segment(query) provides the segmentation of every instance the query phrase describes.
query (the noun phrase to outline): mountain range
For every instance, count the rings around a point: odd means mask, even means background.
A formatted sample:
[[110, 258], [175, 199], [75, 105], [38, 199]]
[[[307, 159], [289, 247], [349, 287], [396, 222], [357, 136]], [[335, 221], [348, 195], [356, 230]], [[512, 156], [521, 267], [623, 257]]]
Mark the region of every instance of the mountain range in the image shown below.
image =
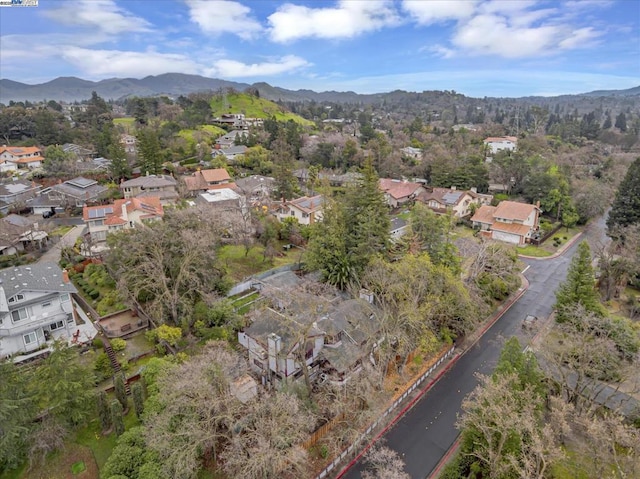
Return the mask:
[[[118, 100], [135, 96], [140, 97], [166, 95], [174, 97], [200, 91], [213, 91], [230, 88], [241, 91], [250, 87], [258, 90], [261, 97], [275, 101], [326, 101], [338, 103], [371, 103], [398, 92], [371, 94], [360, 94], [353, 92], [317, 92], [310, 90], [299, 90], [295, 91], [273, 86], [263, 82], [249, 84], [178, 73], [168, 73], [155, 76], [148, 76], [142, 79], [128, 78], [112, 78], [95, 82], [73, 77], [60, 77], [45, 83], [33, 85], [26, 84], [7, 79], [0, 79], [0, 103], [7, 104], [11, 101], [34, 101], [51, 100], [71, 102], [89, 99], [93, 91], [105, 99]], [[640, 95], [640, 86], [625, 90], [602, 90], [582, 94], [586, 96], [631, 96]]]

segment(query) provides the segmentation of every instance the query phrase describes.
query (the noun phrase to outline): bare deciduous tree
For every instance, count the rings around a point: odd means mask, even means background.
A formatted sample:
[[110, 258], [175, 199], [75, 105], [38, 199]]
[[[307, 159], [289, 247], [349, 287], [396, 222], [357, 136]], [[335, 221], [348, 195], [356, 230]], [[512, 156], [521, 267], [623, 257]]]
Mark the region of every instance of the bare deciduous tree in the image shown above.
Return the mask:
[[362, 479], [410, 479], [410, 475], [404, 471], [405, 463], [397, 452], [384, 445], [378, 443], [370, 448], [365, 455], [368, 467], [362, 474]]

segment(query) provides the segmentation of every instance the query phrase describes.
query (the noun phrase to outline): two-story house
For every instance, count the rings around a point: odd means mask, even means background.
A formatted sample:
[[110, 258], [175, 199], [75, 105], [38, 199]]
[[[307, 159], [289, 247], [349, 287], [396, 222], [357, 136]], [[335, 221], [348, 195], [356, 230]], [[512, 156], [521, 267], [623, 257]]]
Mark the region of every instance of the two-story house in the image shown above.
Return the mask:
[[72, 294], [78, 292], [70, 281], [67, 273], [54, 263], [43, 262], [26, 266], [12, 267], [0, 270], [0, 358], [17, 354], [25, 354], [41, 348], [49, 340], [61, 337], [72, 338], [77, 331], [76, 324], [77, 305], [73, 299]]
[[137, 140], [135, 136], [128, 134], [121, 134], [119, 141], [122, 146], [127, 154], [137, 154]]
[[44, 160], [41, 149], [37, 147], [15, 147], [4, 145], [0, 147], [0, 160], [5, 160], [10, 163], [13, 163], [19, 169], [32, 169], [39, 168]]
[[321, 194], [311, 197], [305, 196], [297, 199], [283, 202], [279, 205], [276, 211], [277, 218], [282, 221], [286, 218], [295, 218], [299, 224], [306, 225], [310, 225], [323, 220], [323, 212], [324, 198]]
[[517, 137], [511, 136], [504, 136], [502, 137], [489, 137], [484, 140], [484, 144], [487, 152], [488, 157], [502, 150], [513, 151], [517, 150], [517, 144], [518, 140]]
[[179, 197], [176, 189], [177, 183], [174, 177], [167, 175], [148, 175], [121, 182], [120, 187], [125, 199], [136, 198], [159, 197], [164, 206], [175, 202]]
[[190, 175], [183, 178], [185, 184], [188, 192], [193, 195], [215, 189], [225, 188], [236, 189], [236, 185], [232, 181], [230, 176], [226, 169], [222, 168], [199, 170]]
[[476, 209], [484, 205], [490, 205], [493, 195], [478, 194], [474, 189], [468, 191], [458, 190], [455, 187], [451, 188], [435, 188], [427, 188], [418, 195], [416, 200], [423, 203], [438, 214], [445, 214], [449, 213], [456, 218], [465, 218], [471, 214], [475, 205]]
[[539, 204], [535, 205], [509, 201], [501, 201], [497, 207], [491, 206], [481, 206], [471, 218], [474, 227], [480, 228], [480, 232], [483, 236], [509, 243], [519, 245], [523, 245], [531, 240], [533, 233], [539, 229], [539, 215], [540, 211]]
[[379, 187], [383, 192], [388, 205], [392, 208], [397, 208], [415, 199], [420, 193], [424, 191], [424, 187], [419, 183], [402, 180], [386, 178], [381, 178], [379, 181]]
[[94, 254], [102, 252], [106, 249], [106, 238], [109, 233], [125, 229], [133, 228], [146, 222], [162, 219], [164, 211], [159, 197], [116, 199], [113, 204], [87, 207], [83, 207], [83, 219], [87, 227], [87, 234], [91, 250], [87, 253]]
[[280, 380], [301, 378], [305, 374], [304, 367], [312, 378], [320, 373], [327, 374], [333, 381], [344, 382], [353, 371], [357, 370], [370, 352], [366, 343], [378, 334], [379, 326], [375, 307], [363, 299], [356, 299], [324, 301], [321, 297], [308, 295], [279, 306], [275, 305], [254, 312], [251, 319], [251, 324], [238, 334], [239, 343], [247, 349], [250, 364], [254, 370], [262, 376], [263, 383]]

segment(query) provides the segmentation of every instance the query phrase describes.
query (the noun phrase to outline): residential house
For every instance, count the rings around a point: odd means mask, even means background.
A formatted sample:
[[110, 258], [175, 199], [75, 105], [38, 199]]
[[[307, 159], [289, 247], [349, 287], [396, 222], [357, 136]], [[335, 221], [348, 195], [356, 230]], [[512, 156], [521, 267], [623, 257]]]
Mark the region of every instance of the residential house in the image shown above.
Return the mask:
[[22, 180], [4, 180], [0, 182], [0, 214], [7, 214], [10, 209], [17, 207], [22, 204], [26, 204], [26, 202], [37, 195], [42, 188], [42, 186], [33, 182]]
[[8, 160], [4, 158], [0, 158], [0, 173], [13, 172], [17, 171], [18, 169], [17, 164], [9, 161]]
[[305, 196], [294, 200], [284, 201], [279, 205], [276, 211], [277, 218], [281, 221], [290, 217], [295, 218], [300, 224], [305, 225], [313, 224], [322, 220], [324, 199], [322, 195], [318, 195], [311, 197]]
[[[321, 182], [327, 181], [332, 186], [348, 186], [357, 184], [363, 177], [362, 173], [353, 172], [349, 172], [342, 174], [338, 174], [331, 170], [322, 170], [317, 175], [317, 179]], [[310, 176], [309, 170], [305, 168], [302, 169], [294, 170], [293, 174], [297, 179], [301, 187], [305, 187], [309, 184]]]
[[0, 219], [0, 256], [6, 256], [16, 254], [30, 248], [41, 248], [48, 240], [48, 233], [39, 229], [39, 225], [28, 218], [14, 214], [10, 214], [5, 217]]
[[237, 179], [235, 183], [239, 191], [246, 197], [250, 204], [261, 204], [267, 200], [274, 188], [275, 178], [256, 175], [252, 175], [246, 177]]
[[148, 175], [121, 182], [120, 188], [125, 198], [128, 199], [132, 198], [159, 197], [163, 206], [175, 202], [179, 197], [176, 189], [177, 183], [174, 177], [167, 175]]
[[221, 210], [229, 210], [242, 212], [246, 211], [246, 201], [245, 197], [238, 193], [234, 189], [228, 188], [217, 188], [200, 193], [195, 200], [196, 204], [205, 205]]
[[380, 178], [379, 183], [380, 189], [383, 191], [388, 205], [392, 208], [397, 208], [415, 199], [420, 193], [424, 191], [424, 187], [420, 184], [416, 182], [412, 182], [404, 180], [391, 179], [387, 178]]
[[226, 149], [231, 147], [236, 146], [236, 141], [240, 141], [240, 140], [247, 132], [240, 130], [233, 130], [216, 139], [214, 149]]
[[119, 141], [122, 146], [127, 154], [131, 154], [135, 155], [137, 152], [137, 140], [135, 136], [128, 134], [121, 134]]
[[496, 153], [502, 150], [515, 151], [517, 148], [517, 137], [511, 136], [504, 136], [502, 137], [489, 137], [484, 140], [484, 143], [486, 147], [488, 152], [488, 156]]
[[422, 160], [422, 149], [413, 147], [406, 147], [400, 149], [401, 154], [405, 157], [410, 158], [416, 160]]
[[486, 237], [505, 242], [518, 245], [523, 245], [529, 242], [534, 232], [538, 231], [539, 227], [539, 205], [535, 205], [509, 201], [501, 201], [498, 206], [491, 206], [485, 205], [480, 207], [476, 212], [471, 219], [473, 226], [479, 228], [482, 235]]
[[[304, 367], [313, 381], [327, 379], [343, 384], [352, 373], [360, 368], [363, 361], [367, 360], [370, 350], [366, 343], [379, 332], [376, 308], [363, 299], [343, 300], [339, 298], [329, 299], [306, 293], [292, 299], [285, 288], [280, 293], [288, 299], [252, 313], [250, 318], [251, 324], [238, 333], [239, 344], [247, 349], [250, 364], [253, 370], [261, 375], [263, 384], [289, 379], [299, 379], [305, 374]], [[296, 276], [293, 272], [288, 271], [278, 275]]]
[[82, 162], [89, 161], [96, 156], [95, 152], [89, 149], [76, 144], [66, 143], [61, 146], [62, 150], [70, 155], [74, 160], [78, 162]]
[[41, 167], [42, 163], [44, 160], [41, 149], [37, 147], [15, 147], [3, 145], [0, 149], [0, 160], [4, 160], [15, 165], [19, 169], [33, 169]]
[[29, 206], [33, 208], [34, 214], [40, 214], [49, 211], [53, 208], [63, 210], [68, 207], [82, 207], [89, 203], [98, 201], [105, 197], [108, 192], [108, 188], [98, 184], [97, 180], [89, 179], [81, 176], [57, 184], [42, 190], [39, 196], [28, 202]]
[[458, 190], [454, 187], [450, 188], [435, 188], [427, 188], [417, 196], [416, 200], [423, 203], [435, 212], [439, 214], [444, 214], [449, 213], [456, 218], [465, 218], [473, 213], [474, 204], [476, 209], [483, 205], [490, 205], [493, 198], [493, 195], [480, 194], [474, 189], [468, 191]]
[[90, 247], [89, 255], [99, 253], [106, 249], [106, 238], [108, 234], [120, 230], [133, 228], [146, 222], [158, 220], [163, 217], [164, 211], [159, 197], [148, 197], [144, 198], [116, 199], [113, 204], [94, 206], [84, 206], [83, 211], [83, 219], [87, 227], [86, 237], [89, 241]]
[[[77, 319], [80, 309], [72, 295], [78, 292], [70, 281], [67, 273], [54, 263], [42, 262], [26, 266], [12, 267], [0, 270], [0, 357], [14, 355], [27, 354], [46, 346], [47, 341], [55, 339], [67, 339], [70, 343], [90, 341], [95, 334], [95, 328], [89, 323], [86, 328], [80, 328], [77, 324]], [[85, 329], [89, 332], [88, 336], [80, 337], [81, 329]]]
[[183, 177], [187, 190], [190, 194], [194, 194], [220, 188], [228, 188], [235, 189], [236, 185], [232, 181], [230, 176], [227, 170], [223, 168], [217, 168], [215, 169], [198, 170], [189, 176]]
[[237, 157], [245, 154], [248, 148], [244, 145], [240, 145], [236, 146], [232, 146], [222, 149], [212, 149], [212, 157], [214, 158], [219, 156], [223, 156], [229, 161], [236, 161]]
[[399, 217], [395, 217], [390, 219], [390, 237], [393, 242], [397, 241], [404, 236], [409, 229], [409, 225], [407, 221]]

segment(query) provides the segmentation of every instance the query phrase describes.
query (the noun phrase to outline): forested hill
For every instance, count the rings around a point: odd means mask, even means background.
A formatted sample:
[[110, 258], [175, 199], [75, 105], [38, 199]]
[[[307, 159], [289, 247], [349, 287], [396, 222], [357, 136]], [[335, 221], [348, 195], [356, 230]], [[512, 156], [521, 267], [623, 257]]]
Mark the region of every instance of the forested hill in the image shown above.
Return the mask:
[[[113, 78], [95, 82], [73, 77], [60, 77], [42, 84], [30, 85], [7, 79], [0, 79], [0, 103], [8, 104], [8, 102], [53, 100], [69, 102], [88, 100], [93, 91], [106, 100], [120, 100], [135, 96], [140, 97], [165, 95], [174, 97], [200, 91], [216, 91], [230, 88], [241, 91], [250, 87], [258, 91], [261, 97], [272, 101], [295, 102], [323, 102], [359, 104], [408, 103], [415, 101], [417, 95], [421, 99], [435, 95], [450, 94], [464, 96], [454, 92], [430, 91], [427, 78], [425, 82], [425, 92], [410, 92], [399, 90], [385, 93], [369, 94], [359, 94], [351, 91], [345, 92], [330, 91], [320, 92], [304, 89], [294, 91], [270, 85], [263, 82], [250, 84], [178, 73], [167, 73], [161, 75], [145, 77], [141, 79], [129, 78]], [[626, 90], [606, 90], [590, 92], [580, 95], [566, 95], [560, 98], [576, 98], [597, 97], [640, 98], [640, 86]], [[543, 97], [528, 97], [527, 100], [537, 103], [546, 101]]]

